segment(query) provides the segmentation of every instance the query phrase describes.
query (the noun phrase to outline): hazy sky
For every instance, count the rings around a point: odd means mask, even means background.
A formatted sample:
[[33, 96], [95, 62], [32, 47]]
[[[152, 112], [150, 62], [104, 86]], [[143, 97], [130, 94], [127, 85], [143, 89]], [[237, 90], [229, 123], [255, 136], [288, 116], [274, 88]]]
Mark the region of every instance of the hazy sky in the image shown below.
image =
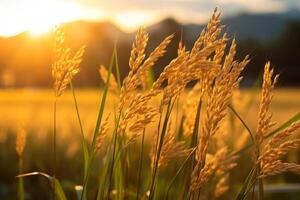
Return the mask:
[[137, 26], [150, 24], [156, 22], [162, 18], [171, 16], [184, 23], [201, 23], [207, 20], [216, 6], [221, 10], [223, 16], [233, 15], [240, 12], [252, 12], [256, 13], [277, 12], [282, 12], [291, 9], [300, 9], [300, 0], [0, 0], [0, 35], [8, 36], [16, 34], [23, 31], [28, 30], [34, 33], [40, 33], [50, 29], [50, 27], [57, 23], [82, 19], [83, 20], [111, 20], [125, 30], [130, 31], [134, 30]]

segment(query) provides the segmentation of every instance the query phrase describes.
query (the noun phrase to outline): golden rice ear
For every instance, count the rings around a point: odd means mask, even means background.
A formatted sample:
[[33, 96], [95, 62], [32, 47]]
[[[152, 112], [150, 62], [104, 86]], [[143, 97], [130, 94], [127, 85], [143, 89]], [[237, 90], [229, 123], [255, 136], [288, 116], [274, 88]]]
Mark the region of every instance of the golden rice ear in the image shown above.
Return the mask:
[[102, 124], [101, 125], [99, 132], [97, 136], [94, 152], [94, 153], [98, 152], [103, 148], [105, 139], [107, 135], [109, 127], [108, 128], [109, 121], [110, 113], [109, 113]]
[[195, 42], [193, 47], [191, 51], [191, 55], [195, 55], [200, 50], [203, 45], [204, 47], [209, 45], [218, 38], [220, 34], [224, 27], [220, 25], [220, 13], [216, 7], [211, 18], [206, 27], [201, 33], [200, 35]]
[[129, 60], [129, 65], [130, 69], [129, 74], [124, 78], [122, 86], [120, 92], [120, 100], [118, 108], [119, 112], [123, 109], [124, 105], [128, 102], [128, 100], [132, 98], [133, 94], [138, 86], [140, 82], [139, 75], [139, 71], [144, 60], [145, 56], [145, 49], [147, 45], [148, 39], [148, 35], [143, 28], [140, 28], [137, 33], [135, 41], [132, 45], [132, 47]]
[[273, 116], [269, 113], [270, 108], [270, 104], [272, 100], [272, 91], [278, 79], [279, 75], [277, 75], [273, 76], [274, 72], [274, 70], [270, 68], [270, 62], [266, 62], [264, 69], [263, 82], [262, 89], [262, 93], [260, 102], [260, 106], [258, 116], [258, 122], [256, 138], [257, 145], [260, 145], [263, 141], [264, 136], [269, 129], [273, 124], [271, 121], [272, 117]]
[[53, 84], [55, 96], [57, 97], [61, 96], [63, 92], [66, 88], [75, 75], [79, 72], [80, 69], [79, 66], [82, 61], [82, 58], [85, 51], [85, 46], [83, 46], [77, 50], [75, 54], [72, 57], [70, 49], [65, 47], [64, 44], [64, 32], [59, 28], [58, 27], [55, 31], [56, 36], [55, 41], [55, 50], [54, 48], [55, 56], [55, 60], [53, 64], [52, 65], [52, 76], [54, 80], [54, 84]]
[[137, 70], [143, 61], [145, 56], [145, 51], [148, 41], [148, 34], [141, 26], [138, 31], [136, 37], [134, 44], [133, 42], [131, 53], [130, 52], [129, 65], [130, 69], [134, 71]]
[[174, 36], [174, 34], [172, 34], [164, 39], [151, 53], [147, 59], [143, 63], [138, 71], [138, 77], [140, 78], [141, 84], [145, 90], [147, 87], [147, 76], [150, 68], [154, 66], [158, 59], [164, 55], [166, 51], [166, 49], [169, 44]]
[[190, 186], [189, 190], [189, 194], [190, 194], [199, 189], [210, 180], [211, 177], [215, 171], [216, 167], [216, 159], [212, 158], [205, 162], [205, 164], [203, 168], [201, 169], [199, 164], [197, 164], [192, 173], [191, 178]]
[[283, 172], [288, 171], [285, 167], [294, 165], [292, 163], [283, 165], [280, 159], [284, 156], [290, 151], [294, 149], [298, 149], [300, 145], [300, 139], [292, 139], [294, 140], [289, 140], [285, 142], [284, 142], [277, 147], [275, 148], [271, 148], [268, 144], [263, 150], [264, 153], [263, 153], [258, 159], [257, 163], [260, 165], [261, 169], [260, 174], [260, 178], [263, 178], [267, 176], [276, 175]]
[[285, 172], [289, 172], [287, 171], [300, 175], [300, 165], [299, 165], [295, 163], [283, 163], [280, 161], [275, 161], [269, 163], [264, 166], [263, 166], [261, 174], [257, 177], [260, 178], [264, 178], [270, 176], [272, 176], [284, 173]]

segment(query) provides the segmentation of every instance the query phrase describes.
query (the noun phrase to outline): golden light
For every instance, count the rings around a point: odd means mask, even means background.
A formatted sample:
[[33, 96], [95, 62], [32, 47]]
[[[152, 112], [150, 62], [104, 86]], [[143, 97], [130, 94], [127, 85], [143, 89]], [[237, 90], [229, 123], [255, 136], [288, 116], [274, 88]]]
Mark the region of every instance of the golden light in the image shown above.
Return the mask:
[[143, 25], [143, 26], [148, 25], [148, 24], [153, 22], [153, 16], [145, 12], [137, 11], [128, 11], [126, 12], [125, 12], [117, 14], [113, 17], [113, 21], [117, 24], [124, 30], [128, 32], [130, 32]]
[[54, 26], [58, 24], [80, 20], [86, 20], [101, 21], [105, 20], [112, 21], [125, 31], [129, 32], [133, 31], [141, 25], [146, 26], [158, 19], [153, 13], [140, 10], [127, 10], [123, 12], [110, 10], [103, 7], [94, 7], [77, 0], [28, 0], [24, 1], [16, 0], [9, 0], [2, 3], [0, 9], [1, 13], [0, 22], [0, 36], [12, 36], [25, 31], [30, 33], [32, 36], [36, 36], [46, 32], [51, 31]]
[[13, 5], [8, 5], [11, 7], [7, 7], [7, 13], [4, 14], [8, 16], [5, 22], [5, 24], [0, 27], [0, 34], [8, 36], [12, 35], [17, 34], [23, 31], [28, 31], [33, 35], [40, 34], [51, 30], [53, 26], [57, 24], [66, 22], [73, 21], [80, 18], [83, 14], [80, 6], [74, 2], [60, 0], [62, 1], [44, 0], [43, 1], [37, 0], [28, 0], [24, 1], [21, 1]]

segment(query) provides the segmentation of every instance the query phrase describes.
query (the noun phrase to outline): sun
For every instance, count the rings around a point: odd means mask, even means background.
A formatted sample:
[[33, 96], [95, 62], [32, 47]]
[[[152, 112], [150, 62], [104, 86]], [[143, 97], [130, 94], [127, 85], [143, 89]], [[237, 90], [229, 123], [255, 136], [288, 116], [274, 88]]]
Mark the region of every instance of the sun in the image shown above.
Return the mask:
[[86, 5], [80, 0], [10, 0], [5, 3], [1, 3], [0, 12], [1, 17], [0, 18], [0, 36], [10, 37], [18, 34], [22, 32], [27, 32], [34, 37], [53, 30], [53, 26], [78, 20], [86, 20], [99, 21], [108, 20], [113, 22], [125, 31], [128, 32], [132, 32], [140, 26], [147, 26], [160, 18], [156, 15], [149, 11], [133, 9], [122, 11], [115, 11], [107, 9], [103, 7], [91, 7], [90, 5]]
[[[4, 13], [4, 15], [9, 16], [5, 20], [4, 26], [0, 26], [0, 31], [2, 35], [6, 35], [8, 36], [17, 34], [21, 32], [26, 31], [33, 35], [38, 35], [50, 31], [57, 24], [73, 21], [79, 19], [82, 15], [82, 11], [80, 5], [75, 2], [77, 1], [66, 1], [62, 0], [58, 1], [50, 0], [28, 0], [24, 1], [21, 1], [12, 5], [9, 7], [7, 7], [7, 13]], [[13, 15], [9, 14], [13, 12]]]
[[[35, 12], [35, 16], [39, 17], [35, 18], [28, 22], [28, 28], [30, 33], [34, 35], [38, 35], [49, 31], [57, 24], [75, 20], [79, 17], [80, 13], [80, 6], [74, 3], [61, 1], [53, 1], [49, 0], [47, 1], [43, 1], [43, 3], [38, 10], [36, 9], [32, 10]], [[33, 1], [33, 4], [37, 2]]]

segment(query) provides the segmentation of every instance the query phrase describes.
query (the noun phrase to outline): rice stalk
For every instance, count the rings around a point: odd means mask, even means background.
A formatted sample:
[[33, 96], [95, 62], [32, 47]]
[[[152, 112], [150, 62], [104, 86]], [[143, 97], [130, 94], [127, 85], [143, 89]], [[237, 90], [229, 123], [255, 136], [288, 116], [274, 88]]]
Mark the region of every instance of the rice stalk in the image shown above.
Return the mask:
[[[52, 67], [52, 76], [54, 81], [53, 86], [54, 90], [54, 94], [55, 100], [54, 98], [53, 125], [53, 152], [54, 156], [53, 161], [53, 176], [55, 179], [56, 173], [56, 164], [57, 160], [56, 145], [57, 136], [56, 125], [57, 101], [58, 99], [63, 93], [66, 88], [70, 83], [73, 78], [79, 71], [79, 66], [82, 60], [83, 54], [84, 54], [85, 46], [83, 46], [72, 56], [69, 48], [66, 48], [64, 42], [65, 38], [64, 33], [58, 26], [55, 31], [55, 40], [54, 49], [55, 57], [54, 62], [51, 67]], [[57, 186], [53, 185], [53, 195], [55, 200], [56, 187]], [[55, 182], [52, 183], [55, 184]], [[83, 136], [83, 131], [82, 134]]]
[[[18, 173], [21, 174], [23, 173], [23, 155], [26, 143], [26, 140], [27, 134], [24, 128], [25, 127], [19, 127], [17, 134], [16, 141], [16, 151], [19, 159], [18, 162]], [[22, 177], [21, 176], [18, 180], [17, 191], [17, 199], [20, 200], [24, 200], [25, 198], [24, 186], [24, 182]]]

